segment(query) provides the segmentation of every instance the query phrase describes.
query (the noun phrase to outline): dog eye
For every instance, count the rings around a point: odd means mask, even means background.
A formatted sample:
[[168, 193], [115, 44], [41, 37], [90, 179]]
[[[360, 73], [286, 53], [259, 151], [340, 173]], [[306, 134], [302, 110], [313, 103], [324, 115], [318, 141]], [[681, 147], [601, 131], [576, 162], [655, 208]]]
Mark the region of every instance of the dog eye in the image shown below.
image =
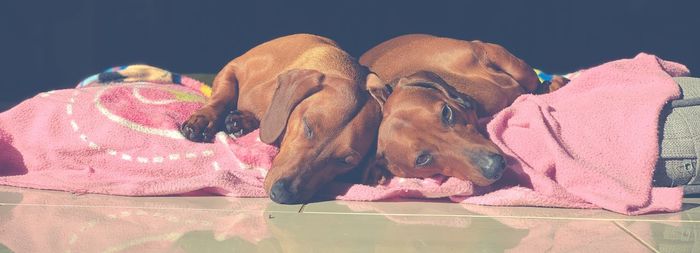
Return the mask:
[[431, 155], [427, 153], [420, 153], [422, 154], [418, 155], [415, 161], [415, 165], [418, 167], [423, 167], [429, 164], [432, 160], [432, 155]]
[[449, 106], [450, 105], [445, 104], [442, 109], [441, 114], [441, 119], [444, 124], [452, 126], [454, 122], [453, 111]]

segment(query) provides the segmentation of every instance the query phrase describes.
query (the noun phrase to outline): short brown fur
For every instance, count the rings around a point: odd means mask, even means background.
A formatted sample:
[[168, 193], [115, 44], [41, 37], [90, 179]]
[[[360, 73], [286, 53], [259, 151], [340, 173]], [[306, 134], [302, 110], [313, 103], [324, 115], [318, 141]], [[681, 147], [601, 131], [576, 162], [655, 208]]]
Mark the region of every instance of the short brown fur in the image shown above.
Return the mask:
[[[362, 55], [359, 61], [377, 75], [368, 77], [368, 87], [373, 96], [383, 105], [383, 120], [379, 128], [377, 165], [384, 165], [392, 174], [404, 177], [428, 177], [440, 174], [472, 181], [479, 185], [492, 184], [501, 174], [484, 177], [483, 168], [493, 162], [504, 163], [501, 152], [495, 144], [488, 139], [484, 130], [479, 128], [477, 118], [493, 115], [508, 106], [521, 94], [533, 92], [540, 83], [533, 69], [526, 63], [498, 45], [476, 41], [465, 41], [420, 34], [411, 34], [397, 37], [379, 44]], [[418, 166], [422, 153], [431, 155], [429, 163]], [[450, 124], [442, 120], [445, 109], [449, 116], [455, 113]]]
[[[187, 138], [194, 141], [211, 141], [215, 132], [225, 129], [230, 133], [241, 135], [253, 130], [245, 127], [257, 126], [259, 120], [261, 140], [278, 145], [280, 149], [265, 180], [264, 187], [275, 201], [283, 203], [300, 203], [308, 200], [325, 184], [340, 174], [365, 166], [367, 158], [373, 158], [376, 133], [381, 116], [377, 103], [372, 100], [365, 88], [366, 69], [362, 67], [332, 40], [318, 36], [306, 34], [298, 34], [279, 38], [259, 45], [228, 63], [214, 79], [212, 96], [202, 108], [196, 112], [183, 124], [182, 131]], [[285, 189], [287, 193], [280, 192], [280, 187]], [[229, 110], [234, 112], [227, 117]]]

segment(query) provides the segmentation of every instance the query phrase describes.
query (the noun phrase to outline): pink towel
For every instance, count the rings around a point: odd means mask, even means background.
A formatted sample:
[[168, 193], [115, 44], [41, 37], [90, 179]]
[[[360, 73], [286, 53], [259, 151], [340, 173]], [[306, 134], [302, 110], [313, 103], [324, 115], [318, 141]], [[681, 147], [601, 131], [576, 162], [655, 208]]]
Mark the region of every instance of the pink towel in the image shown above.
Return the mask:
[[[385, 184], [374, 187], [333, 183], [319, 193], [324, 195], [346, 200], [374, 201], [395, 198], [448, 198], [455, 202], [488, 205], [562, 207], [573, 208], [601, 208], [629, 215], [680, 211], [683, 190], [679, 188], [652, 188], [651, 180], [658, 153], [658, 116], [663, 104], [679, 95], [679, 88], [670, 77], [688, 74], [684, 65], [661, 60], [651, 55], [641, 54], [634, 58], [616, 61], [583, 71], [564, 88], [554, 93], [540, 96], [526, 95], [521, 97], [510, 107], [495, 116], [488, 126], [491, 138], [505, 152], [510, 170], [501, 181], [490, 187], [476, 187], [470, 183], [453, 178], [438, 177], [426, 179], [394, 178]], [[0, 184], [44, 189], [124, 195], [219, 194], [246, 197], [265, 197], [262, 182], [276, 150], [258, 141], [256, 132], [235, 140], [219, 132], [215, 144], [197, 144], [181, 139], [176, 127], [205, 100], [200, 93], [181, 86], [139, 83], [43, 93], [0, 115]]]
[[[686, 67], [676, 63], [664, 61], [652, 55], [641, 54], [631, 60], [619, 60], [586, 71], [559, 92], [540, 96], [525, 95], [517, 99], [512, 106], [498, 114], [487, 127], [492, 139], [508, 156], [507, 162], [522, 188], [517, 190], [541, 199], [557, 201], [576, 207], [590, 204], [620, 213], [635, 214], [653, 211], [676, 211], [681, 208], [682, 188], [655, 188], [651, 186], [653, 171], [659, 154], [658, 125], [660, 111], [666, 102], [680, 95], [679, 87], [670, 77], [689, 73]], [[468, 202], [488, 204], [508, 203], [514, 201], [527, 204], [529, 199], [501, 201], [485, 196]], [[507, 192], [493, 192], [494, 196], [509, 197]]]
[[8, 111], [0, 114], [0, 184], [43, 189], [61, 190], [73, 192], [138, 196], [151, 195], [164, 195], [207, 192], [232, 196], [261, 197], [267, 196], [262, 188], [262, 181], [277, 150], [257, 140], [257, 132], [236, 140], [220, 133], [213, 144], [193, 143], [183, 138], [177, 130], [177, 124], [183, 121], [204, 102], [204, 97], [198, 92], [183, 86], [145, 83], [126, 84], [53, 91], [39, 94]]

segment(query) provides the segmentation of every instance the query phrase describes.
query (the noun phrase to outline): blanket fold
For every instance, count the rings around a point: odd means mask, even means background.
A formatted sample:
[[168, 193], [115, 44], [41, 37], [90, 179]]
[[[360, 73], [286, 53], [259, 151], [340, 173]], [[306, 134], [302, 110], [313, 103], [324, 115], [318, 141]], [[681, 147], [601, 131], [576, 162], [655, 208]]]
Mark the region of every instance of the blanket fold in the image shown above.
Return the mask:
[[[518, 183], [531, 190], [537, 195], [584, 207], [590, 204], [610, 210], [627, 214], [679, 210], [682, 193], [681, 188], [652, 188], [652, 175], [659, 152], [658, 122], [661, 110], [665, 103], [679, 96], [681, 90], [671, 77], [688, 74], [688, 70], [682, 65], [662, 60], [652, 55], [641, 54], [633, 59], [619, 60], [586, 70], [560, 91], [539, 96], [525, 95], [518, 98], [513, 105], [496, 115], [488, 126], [490, 137], [508, 156], [508, 164]], [[488, 196], [483, 196], [471, 201], [483, 204], [489, 204]]]

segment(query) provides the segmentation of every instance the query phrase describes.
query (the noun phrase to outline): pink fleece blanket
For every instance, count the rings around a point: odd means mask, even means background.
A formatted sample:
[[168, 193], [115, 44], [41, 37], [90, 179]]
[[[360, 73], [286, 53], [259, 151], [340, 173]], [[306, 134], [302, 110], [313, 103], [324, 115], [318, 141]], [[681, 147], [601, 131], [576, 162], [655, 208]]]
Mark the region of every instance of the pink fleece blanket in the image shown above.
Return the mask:
[[138, 196], [182, 194], [196, 192], [208, 192], [233, 196], [265, 197], [262, 182], [277, 149], [259, 142], [254, 134], [235, 140], [220, 132], [213, 144], [192, 143], [182, 137], [177, 130], [177, 124], [184, 121], [188, 115], [203, 104], [204, 98], [200, 93], [184, 86], [136, 82], [128, 84], [53, 91], [39, 94], [0, 115], [0, 184], [43, 189], [61, 190], [73, 192]]
[[[541, 96], [523, 95], [509, 108], [495, 116], [488, 126], [491, 137], [508, 156], [507, 161], [511, 169], [497, 185], [481, 188], [457, 179], [440, 177], [425, 179], [395, 178], [381, 186], [331, 184], [321, 192], [339, 199], [373, 201], [399, 197], [418, 198], [448, 198], [455, 202], [490, 205], [517, 205], [580, 208], [602, 208], [629, 215], [653, 212], [671, 212], [680, 210], [682, 194], [681, 188], [651, 188], [651, 178], [658, 151], [657, 122], [661, 107], [669, 100], [679, 95], [679, 89], [671, 77], [689, 73], [683, 65], [661, 60], [652, 55], [641, 54], [633, 59], [615, 61], [584, 71], [559, 92]], [[276, 151], [273, 147], [260, 143], [256, 131], [236, 140], [219, 132], [214, 144], [191, 143], [177, 133], [177, 125], [204, 102], [204, 97], [200, 92], [183, 86], [137, 82], [128, 84], [55, 91], [42, 93], [0, 115], [0, 184], [43, 189], [135, 196], [156, 195], [213, 194], [244, 197], [265, 197], [262, 182]]]

